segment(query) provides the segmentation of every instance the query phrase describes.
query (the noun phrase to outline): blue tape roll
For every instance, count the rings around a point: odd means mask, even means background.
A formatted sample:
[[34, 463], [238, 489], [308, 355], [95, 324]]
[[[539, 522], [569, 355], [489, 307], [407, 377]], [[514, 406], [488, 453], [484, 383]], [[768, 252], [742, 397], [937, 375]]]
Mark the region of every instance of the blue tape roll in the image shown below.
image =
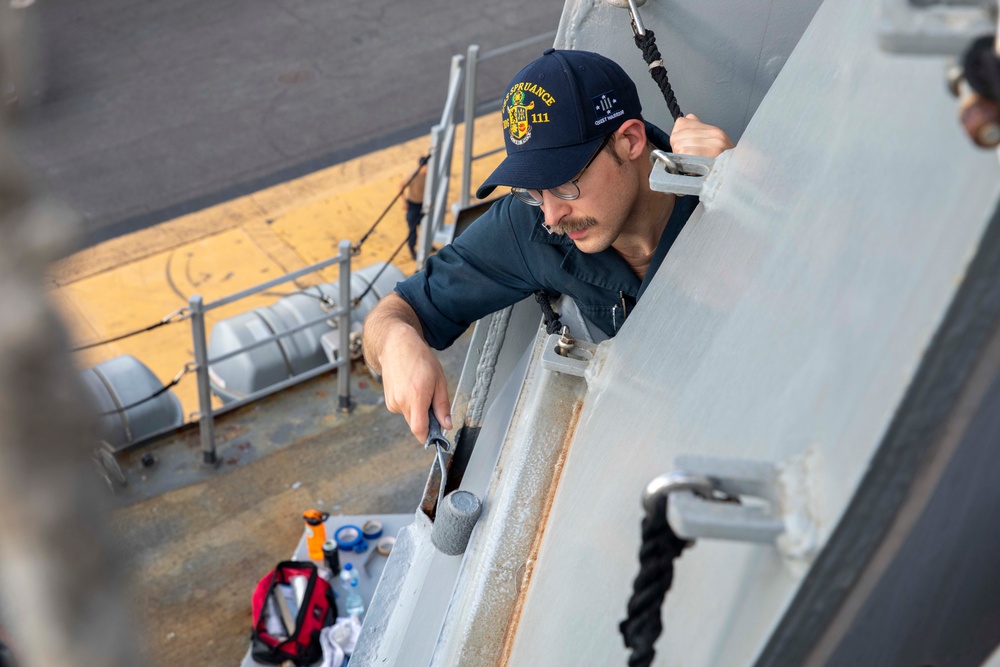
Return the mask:
[[364, 553], [368, 547], [367, 542], [360, 528], [353, 525], [344, 525], [335, 532], [334, 537], [339, 549], [346, 551], [352, 551], [356, 553]]

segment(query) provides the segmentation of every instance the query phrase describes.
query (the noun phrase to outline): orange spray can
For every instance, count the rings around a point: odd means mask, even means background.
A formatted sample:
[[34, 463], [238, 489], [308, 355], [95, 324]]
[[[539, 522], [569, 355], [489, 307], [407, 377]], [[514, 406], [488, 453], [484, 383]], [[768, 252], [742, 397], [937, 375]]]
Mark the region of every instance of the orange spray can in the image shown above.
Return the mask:
[[326, 533], [324, 523], [329, 517], [328, 513], [321, 512], [315, 509], [311, 509], [304, 512], [303, 516], [306, 523], [305, 531], [308, 554], [311, 560], [322, 562], [324, 557], [322, 546], [326, 540]]

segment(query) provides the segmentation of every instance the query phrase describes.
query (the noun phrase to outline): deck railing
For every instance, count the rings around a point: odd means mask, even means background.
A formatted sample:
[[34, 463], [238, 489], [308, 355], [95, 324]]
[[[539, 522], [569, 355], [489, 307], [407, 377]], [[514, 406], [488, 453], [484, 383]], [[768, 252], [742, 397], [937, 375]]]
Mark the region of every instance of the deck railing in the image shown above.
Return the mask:
[[453, 236], [453, 228], [449, 229], [444, 224], [447, 208], [451, 172], [453, 164], [454, 143], [459, 114], [459, 98], [463, 99], [462, 119], [465, 135], [462, 154], [461, 191], [453, 207], [453, 214], [469, 206], [471, 199], [471, 163], [505, 150], [500, 148], [474, 155], [474, 121], [477, 114], [493, 111], [500, 108], [503, 99], [493, 100], [481, 105], [476, 104], [479, 64], [530, 46], [552, 41], [557, 31], [551, 31], [482, 53], [478, 45], [469, 45], [466, 55], [455, 54], [451, 62], [448, 92], [440, 122], [431, 128], [430, 155], [424, 197], [425, 207], [418, 242], [418, 266], [422, 266], [435, 241], [442, 244], [449, 242]]
[[[332, 370], [338, 370], [338, 383], [339, 409], [347, 412], [350, 408], [350, 322], [352, 307], [350, 288], [351, 282], [351, 241], [341, 240], [338, 255], [236, 293], [205, 304], [201, 295], [191, 295], [189, 304], [199, 403], [199, 424], [201, 447], [204, 463], [213, 464], [217, 461], [214, 433], [214, 417]], [[276, 286], [328, 267], [338, 263], [339, 308], [335, 311], [297, 325], [284, 331], [260, 338], [250, 344], [210, 359], [208, 355], [205, 318], [207, 312], [270, 289]], [[258, 390], [219, 408], [212, 408], [209, 370], [210, 366], [270, 343], [336, 317], [339, 342], [337, 359]]]
[[[200, 294], [191, 296], [185, 317], [190, 319], [195, 360], [186, 367], [196, 375], [199, 408], [197, 413], [203, 461], [213, 465], [217, 460], [214, 423], [215, 417], [332, 370], [338, 370], [339, 409], [350, 410], [350, 322], [352, 307], [350, 291], [351, 243], [346, 240], [340, 242], [338, 255], [206, 304]], [[480, 54], [479, 45], [469, 45], [466, 55], [456, 54], [451, 61], [448, 92], [440, 120], [431, 130], [431, 143], [424, 197], [425, 204], [418, 245], [418, 266], [422, 266], [434, 242], [445, 243], [450, 241], [454, 231], [445, 227], [456, 130], [461, 115], [465, 133], [461, 169], [461, 193], [452, 206], [454, 215], [470, 205], [472, 163], [504, 150], [500, 148], [479, 154], [474, 154], [474, 121], [477, 114], [499, 109], [502, 99], [497, 99], [477, 105], [478, 67], [482, 63], [538, 43], [551, 42], [557, 32], [551, 31]], [[335, 311], [213, 358], [209, 358], [205, 317], [208, 312], [333, 265], [339, 264], [339, 308]], [[332, 317], [337, 319], [340, 338], [338, 359], [263, 388], [217, 408], [212, 407], [210, 366], [296, 333]], [[148, 435], [127, 446], [133, 446], [173, 431], [176, 427], [169, 427]]]

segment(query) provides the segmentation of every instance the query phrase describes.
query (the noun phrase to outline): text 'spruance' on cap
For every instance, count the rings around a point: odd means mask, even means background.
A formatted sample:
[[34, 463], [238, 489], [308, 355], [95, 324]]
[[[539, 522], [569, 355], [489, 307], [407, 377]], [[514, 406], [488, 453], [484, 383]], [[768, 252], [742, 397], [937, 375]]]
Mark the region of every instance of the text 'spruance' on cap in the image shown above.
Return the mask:
[[640, 117], [641, 106], [635, 84], [618, 64], [594, 52], [550, 49], [516, 75], [504, 93], [501, 113], [507, 156], [477, 191], [477, 197], [484, 198], [500, 185], [534, 189], [549, 189], [571, 180], [593, 154], [605, 136], [619, 128], [625, 121]]

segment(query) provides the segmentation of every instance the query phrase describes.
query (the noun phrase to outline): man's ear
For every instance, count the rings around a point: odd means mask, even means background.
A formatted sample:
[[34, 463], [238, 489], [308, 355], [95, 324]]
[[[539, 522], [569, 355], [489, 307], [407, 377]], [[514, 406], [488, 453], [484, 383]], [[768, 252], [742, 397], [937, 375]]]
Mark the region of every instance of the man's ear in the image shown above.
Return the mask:
[[634, 160], [642, 156], [647, 144], [647, 138], [645, 125], [643, 121], [638, 119], [631, 119], [621, 125], [618, 131], [619, 135], [628, 141], [628, 148], [627, 159]]

